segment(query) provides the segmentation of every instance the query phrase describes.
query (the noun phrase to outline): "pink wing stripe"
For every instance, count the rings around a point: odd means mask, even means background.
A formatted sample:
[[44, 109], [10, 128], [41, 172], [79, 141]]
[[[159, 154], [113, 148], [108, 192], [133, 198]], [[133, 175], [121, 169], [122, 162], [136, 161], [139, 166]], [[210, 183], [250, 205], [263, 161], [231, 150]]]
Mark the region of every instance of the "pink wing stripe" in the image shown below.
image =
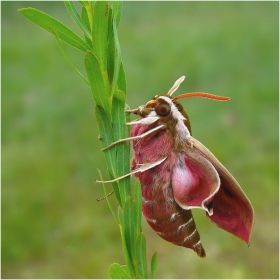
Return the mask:
[[176, 201], [181, 207], [185, 209], [198, 208], [203, 208], [210, 216], [212, 213], [211, 204], [214, 195], [218, 192], [220, 184], [218, 173], [210, 162], [194, 150], [189, 148], [186, 153], [179, 155], [178, 160], [175, 164], [172, 173], [172, 185], [174, 196]]

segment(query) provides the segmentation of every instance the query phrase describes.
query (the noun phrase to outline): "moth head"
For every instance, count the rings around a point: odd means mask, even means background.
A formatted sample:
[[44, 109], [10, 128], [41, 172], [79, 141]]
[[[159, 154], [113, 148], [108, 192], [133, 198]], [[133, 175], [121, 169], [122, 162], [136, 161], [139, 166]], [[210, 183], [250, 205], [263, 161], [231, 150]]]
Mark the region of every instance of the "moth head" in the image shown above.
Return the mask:
[[185, 76], [183, 76], [176, 80], [174, 84], [168, 92], [167, 94], [163, 95], [156, 95], [152, 100], [148, 102], [144, 105], [139, 106], [138, 109], [126, 111], [132, 113], [142, 116], [140, 117], [154, 116], [158, 116], [159, 118], [163, 118], [167, 117], [171, 115], [175, 108], [179, 111], [184, 115], [185, 113], [181, 105], [177, 101], [177, 100], [190, 97], [199, 97], [211, 99], [221, 101], [227, 101], [231, 98], [218, 96], [206, 93], [200, 92], [195, 92], [182, 94], [176, 97], [172, 98], [172, 94], [176, 91], [185, 78]]

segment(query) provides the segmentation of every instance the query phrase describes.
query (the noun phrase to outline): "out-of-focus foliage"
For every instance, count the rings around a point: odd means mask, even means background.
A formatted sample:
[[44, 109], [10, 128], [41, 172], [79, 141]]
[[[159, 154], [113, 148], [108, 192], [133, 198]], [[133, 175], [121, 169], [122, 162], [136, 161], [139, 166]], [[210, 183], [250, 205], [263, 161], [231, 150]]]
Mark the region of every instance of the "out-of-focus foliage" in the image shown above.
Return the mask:
[[[190, 250], [170, 244], [160, 238], [143, 222], [143, 229], [147, 237], [148, 259], [157, 250], [159, 257], [157, 277], [162, 278], [278, 278], [279, 218], [278, 203], [278, 128], [278, 2], [124, 2], [122, 18], [118, 30], [123, 62], [126, 70], [128, 104], [134, 108], [149, 101], [154, 95], [166, 92], [177, 78], [186, 74], [186, 79], [176, 94], [194, 91], [201, 91], [232, 97], [231, 102], [221, 103], [208, 100], [196, 99], [182, 101], [191, 121], [194, 136], [211, 150], [234, 175], [250, 199], [257, 215], [249, 249], [239, 240], [211, 224], [201, 211], [193, 211], [207, 256], [203, 261]], [[119, 231], [105, 202], [97, 203], [95, 199], [103, 196], [102, 186], [93, 183], [99, 176], [96, 169], [100, 168], [103, 174], [107, 174], [99, 142], [93, 101], [89, 90], [74, 73], [62, 56], [54, 38], [23, 18], [16, 10], [23, 7], [35, 7], [57, 18], [79, 33], [78, 28], [69, 16], [62, 2], [2, 2], [2, 204], [2, 278], [106, 278], [108, 265], [113, 262], [124, 263]], [[74, 60], [79, 69], [83, 69], [83, 54], [65, 46], [66, 51]], [[116, 199], [112, 197], [112, 203], [116, 206]]]

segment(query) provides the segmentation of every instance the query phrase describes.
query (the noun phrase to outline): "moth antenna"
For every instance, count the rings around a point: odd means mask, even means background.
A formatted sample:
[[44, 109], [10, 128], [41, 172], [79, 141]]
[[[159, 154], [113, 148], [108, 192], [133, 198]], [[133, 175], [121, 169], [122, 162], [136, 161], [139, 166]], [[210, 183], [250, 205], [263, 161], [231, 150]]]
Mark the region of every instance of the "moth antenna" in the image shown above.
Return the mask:
[[206, 98], [219, 101], [227, 101], [231, 99], [232, 98], [226, 97], [224, 97], [211, 94], [200, 92], [193, 92], [191, 93], [186, 93], [178, 96], [174, 98], [173, 97], [173, 101], [175, 101], [183, 98], [194, 97], [199, 97]]
[[178, 88], [183, 81], [184, 81], [185, 77], [186, 76], [183, 76], [181, 77], [177, 80], [175, 82], [171, 89], [168, 91], [167, 95], [172, 96], [172, 95]]

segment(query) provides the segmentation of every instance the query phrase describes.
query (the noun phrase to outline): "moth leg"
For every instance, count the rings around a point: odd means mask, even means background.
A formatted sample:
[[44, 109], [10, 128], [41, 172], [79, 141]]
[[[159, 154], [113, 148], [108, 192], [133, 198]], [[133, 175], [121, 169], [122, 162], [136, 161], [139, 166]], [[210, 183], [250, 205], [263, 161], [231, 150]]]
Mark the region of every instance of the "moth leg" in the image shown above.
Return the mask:
[[142, 164], [141, 167], [136, 169], [129, 173], [114, 179], [113, 180], [103, 181], [96, 180], [95, 182], [98, 183], [110, 183], [115, 182], [122, 179], [139, 172], [143, 172], [152, 168], [162, 163], [167, 157], [165, 157], [155, 162], [151, 163], [150, 162]]
[[190, 137], [187, 137], [186, 141], [188, 146], [190, 146], [191, 149], [193, 149], [195, 144], [195, 141], [192, 136], [188, 136]]
[[[97, 202], [103, 201], [102, 200], [106, 199], [106, 196], [103, 197], [95, 200], [97, 200]], [[114, 190], [110, 192], [110, 194], [109, 192], [107, 196], [109, 196], [113, 194], [114, 192]]]
[[124, 138], [125, 139], [120, 139], [112, 143], [106, 147], [100, 150], [102, 151], [106, 150], [117, 144], [128, 141], [139, 139], [141, 139], [154, 132], [162, 129], [166, 127], [165, 125], [161, 125], [148, 131], [140, 135], [132, 137]]
[[125, 113], [129, 113], [138, 114], [138, 107], [137, 109], [125, 110]]

